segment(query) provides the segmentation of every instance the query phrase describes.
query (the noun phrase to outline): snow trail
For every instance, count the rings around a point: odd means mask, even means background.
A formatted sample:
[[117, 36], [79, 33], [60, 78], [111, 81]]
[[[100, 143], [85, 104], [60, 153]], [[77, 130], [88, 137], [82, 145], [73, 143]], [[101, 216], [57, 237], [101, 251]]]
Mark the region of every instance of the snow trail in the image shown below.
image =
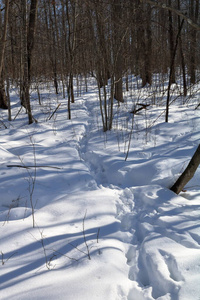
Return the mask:
[[[26, 126], [23, 116], [15, 122], [17, 130], [12, 128], [0, 131], [1, 179], [0, 193], [1, 251], [0, 281], [1, 291], [0, 299], [26, 300], [28, 298], [40, 300], [47, 299], [86, 300], [90, 299], [129, 300], [199, 300], [200, 290], [199, 284], [200, 276], [200, 194], [198, 184], [200, 169], [190, 183], [194, 187], [178, 196], [171, 192], [168, 188], [190, 157], [200, 137], [200, 127], [197, 116], [192, 109], [188, 108], [185, 120], [185, 108], [180, 108], [177, 116], [177, 107], [171, 108], [172, 124], [156, 123], [148, 132], [145, 127], [142, 112], [136, 121], [138, 128], [144, 129], [134, 131], [128, 160], [125, 162], [127, 146], [128, 129], [120, 124], [120, 115], [125, 123], [130, 121], [130, 117], [124, 106], [116, 110], [113, 130], [104, 134], [102, 130], [96, 89], [94, 89], [77, 99], [72, 109], [72, 121], [67, 120], [67, 103], [61, 96], [57, 100], [61, 102], [59, 110], [50, 121], [43, 123], [47, 118], [35, 105], [35, 112], [40, 123]], [[7, 164], [19, 164], [19, 157], [24, 165], [34, 164], [33, 147], [30, 136], [34, 142], [37, 165], [56, 166], [60, 169], [37, 168], [35, 186], [33, 196], [37, 228], [31, 228], [31, 212], [28, 189], [31, 183], [32, 169], [29, 175], [26, 170], [15, 168], [8, 169]], [[154, 116], [159, 113], [159, 106], [148, 112]], [[50, 113], [58, 104], [54, 101]], [[89, 259], [87, 249], [89, 249], [91, 260]]]
[[[145, 181], [151, 183], [152, 170], [149, 171], [149, 179], [146, 171], [148, 163], [144, 162], [145, 174], [145, 178], [142, 178], [144, 172], [140, 163], [139, 167], [141, 173], [137, 172], [138, 180], [134, 180], [134, 176], [132, 176], [133, 183], [141, 185], [140, 187], [125, 187], [120, 183], [122, 178], [118, 168], [126, 164], [119, 161], [115, 172], [115, 161], [111, 159], [112, 175], [108, 175], [108, 170], [110, 173], [111, 167], [106, 167], [106, 152], [112, 155], [107, 146], [104, 153], [99, 148], [96, 152], [89, 150], [95, 146], [90, 147], [85, 143], [83, 157], [90, 170], [98, 184], [102, 183], [108, 188], [117, 190], [119, 197], [117, 200], [117, 213], [116, 217], [120, 220], [123, 240], [127, 245], [126, 257], [129, 268], [129, 279], [134, 282], [126, 299], [132, 300], [137, 294], [137, 299], [169, 299], [174, 300], [179, 299], [187, 299], [188, 296], [182, 295], [182, 290], [185, 291], [186, 281], [185, 277], [188, 277], [188, 270], [182, 269], [182, 253], [186, 254], [183, 256], [192, 255], [194, 249], [197, 249], [196, 254], [198, 258], [200, 254], [199, 239], [199, 234], [190, 233], [190, 227], [194, 226], [198, 228], [196, 216], [191, 222], [191, 225], [187, 226], [192, 218], [187, 212], [194, 211], [194, 207], [198, 209], [197, 216], [200, 217], [200, 205], [197, 206], [192, 202], [179, 196], [175, 196], [171, 191], [159, 185], [151, 185], [141, 186]], [[89, 132], [94, 124], [94, 120], [90, 119]], [[166, 165], [161, 165], [160, 158], [158, 154], [159, 163], [163, 170]], [[181, 229], [178, 230], [176, 224], [181, 224]], [[86, 98], [86, 105], [90, 102], [90, 98]], [[168, 161], [169, 164], [170, 157], [173, 153], [171, 151]], [[180, 155], [176, 150], [175, 156]], [[192, 149], [193, 147], [187, 147], [184, 149]], [[168, 178], [173, 177], [170, 172]], [[153, 167], [152, 161], [148, 164]], [[180, 140], [176, 138], [174, 143]], [[148, 158], [152, 159], [152, 154]], [[159, 184], [160, 179], [156, 180]], [[169, 149], [174, 147], [170, 145]], [[193, 264], [192, 269], [196, 266]], [[92, 116], [96, 115], [92, 112]], [[91, 135], [90, 131], [87, 135]], [[88, 138], [87, 142], [91, 142]]]

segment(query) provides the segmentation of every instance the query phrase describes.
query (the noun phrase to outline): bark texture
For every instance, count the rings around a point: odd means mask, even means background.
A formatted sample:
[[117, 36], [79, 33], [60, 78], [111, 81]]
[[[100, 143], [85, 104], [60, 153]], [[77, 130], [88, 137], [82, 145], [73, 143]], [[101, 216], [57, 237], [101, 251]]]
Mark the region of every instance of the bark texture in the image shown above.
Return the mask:
[[199, 145], [193, 156], [184, 172], [181, 175], [175, 183], [170, 189], [171, 190], [177, 194], [179, 194], [187, 183], [189, 182], [194, 175], [200, 163], [200, 143]]

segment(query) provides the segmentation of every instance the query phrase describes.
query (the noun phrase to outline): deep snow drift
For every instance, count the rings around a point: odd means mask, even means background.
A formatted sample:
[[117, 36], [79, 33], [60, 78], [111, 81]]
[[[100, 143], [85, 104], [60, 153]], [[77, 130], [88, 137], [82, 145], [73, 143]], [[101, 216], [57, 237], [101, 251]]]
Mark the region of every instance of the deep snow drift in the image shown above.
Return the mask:
[[[1, 232], [0, 255], [0, 299], [5, 300], [49, 299], [86, 300], [90, 299], [129, 300], [200, 300], [200, 169], [178, 197], [168, 189], [187, 165], [199, 143], [200, 133], [199, 110], [194, 108], [198, 105], [198, 94], [188, 101], [178, 98], [170, 107], [169, 123], [164, 123], [165, 97], [153, 105], [146, 95], [147, 89], [126, 92], [125, 103], [114, 109], [113, 130], [103, 134], [102, 129], [97, 90], [91, 82], [89, 90], [78, 97], [72, 107], [72, 120], [67, 120], [67, 100], [43, 90], [42, 95], [42, 105], [38, 105], [36, 95], [32, 93], [33, 114], [38, 121], [37, 124], [27, 125], [27, 116], [22, 109], [14, 121], [8, 123], [6, 111], [0, 111], [0, 134], [0, 228]], [[137, 101], [144, 102], [146, 98], [150, 106], [132, 118], [131, 109]], [[11, 94], [13, 118], [21, 108], [14, 89]], [[50, 118], [58, 103], [62, 103], [57, 112]], [[36, 224], [33, 229], [33, 216]]]

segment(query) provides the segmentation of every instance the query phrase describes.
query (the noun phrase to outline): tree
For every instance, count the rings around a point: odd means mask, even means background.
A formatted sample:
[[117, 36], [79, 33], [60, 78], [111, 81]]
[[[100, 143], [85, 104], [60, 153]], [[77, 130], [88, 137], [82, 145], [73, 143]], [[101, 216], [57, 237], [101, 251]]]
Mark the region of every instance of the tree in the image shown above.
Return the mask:
[[113, 60], [113, 72], [115, 85], [114, 90], [114, 96], [116, 100], [120, 102], [124, 102], [123, 95], [122, 81], [123, 73], [123, 59], [122, 52], [123, 40], [124, 34], [123, 36], [122, 19], [122, 5], [121, 0], [115, 0], [112, 4], [111, 10], [112, 16], [112, 21], [113, 29], [112, 40], [113, 54], [112, 52]]
[[151, 0], [140, 0], [140, 2], [149, 3], [149, 4], [159, 8], [167, 10], [172, 12], [181, 17], [191, 26], [198, 31], [200, 31], [200, 25], [195, 22], [189, 17], [188, 17], [187, 13], [180, 12], [182, 11], [180, 10], [175, 8], [169, 5], [166, 5], [166, 4], [159, 1]]
[[193, 156], [185, 170], [174, 184], [170, 189], [171, 190], [177, 194], [178, 194], [182, 191], [184, 187], [191, 179], [194, 175], [197, 169], [200, 164], [200, 144], [199, 144]]
[[[195, 84], [196, 80], [196, 57], [197, 39], [197, 31], [195, 28], [191, 28], [190, 33], [190, 63], [189, 68], [190, 82], [193, 84]], [[198, 19], [199, 11], [199, 0], [191, 0], [189, 14], [190, 12], [190, 17], [192, 21], [196, 24]]]
[[0, 108], [6, 109], [8, 108], [7, 103], [5, 89], [4, 83], [3, 68], [4, 62], [4, 58], [6, 43], [7, 28], [8, 22], [9, 4], [9, 0], [6, 0], [5, 3], [4, 23], [4, 25], [2, 37], [0, 45], [1, 46], [0, 55]]
[[38, 4], [38, 0], [32, 0], [31, 2], [29, 18], [29, 26], [27, 26], [27, 0], [21, 0], [22, 13], [23, 27], [23, 44], [22, 42], [23, 48], [23, 67], [24, 75], [23, 73], [22, 98], [22, 105], [24, 105], [27, 110], [28, 116], [29, 124], [33, 123], [33, 119], [30, 102], [30, 94], [31, 74], [32, 52], [33, 52], [35, 33], [36, 28], [37, 12]]
[[[174, 35], [173, 22], [172, 11], [170, 10], [168, 11], [169, 17], [169, 40], [170, 60], [171, 64], [170, 75], [170, 84], [175, 83], [175, 64], [173, 63], [174, 57]], [[171, 8], [171, 0], [169, 0], [169, 5]]]

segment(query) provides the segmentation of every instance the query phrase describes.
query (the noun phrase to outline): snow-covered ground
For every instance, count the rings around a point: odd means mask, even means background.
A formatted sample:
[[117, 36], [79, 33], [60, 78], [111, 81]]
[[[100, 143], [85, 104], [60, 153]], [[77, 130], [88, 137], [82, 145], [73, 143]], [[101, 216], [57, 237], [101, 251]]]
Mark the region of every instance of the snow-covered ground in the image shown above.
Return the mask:
[[[199, 101], [199, 95], [182, 104], [183, 99], [179, 99], [170, 106], [169, 123], [164, 123], [165, 96], [160, 102], [150, 106], [132, 118], [131, 110], [135, 102], [144, 102], [146, 98], [145, 89], [126, 93], [125, 103], [114, 110], [113, 130], [103, 133], [97, 91], [92, 83], [88, 90], [78, 97], [72, 107], [72, 120], [68, 120], [66, 99], [43, 90], [41, 107], [37, 102], [36, 95], [32, 92], [33, 113], [38, 122], [27, 126], [27, 116], [23, 110], [19, 112], [20, 106], [15, 90], [11, 93], [13, 119], [17, 115], [16, 119], [11, 122], [6, 121], [7, 111], [0, 112], [0, 280], [0, 299], [19, 300], [35, 299], [88, 300], [153, 300], [200, 300], [200, 168], [179, 196], [168, 190], [187, 165], [200, 141], [200, 111], [195, 109]], [[61, 106], [51, 118], [53, 112], [60, 102]], [[31, 168], [20, 168], [15, 165], [32, 166]], [[35, 224], [33, 229], [33, 216]]]

